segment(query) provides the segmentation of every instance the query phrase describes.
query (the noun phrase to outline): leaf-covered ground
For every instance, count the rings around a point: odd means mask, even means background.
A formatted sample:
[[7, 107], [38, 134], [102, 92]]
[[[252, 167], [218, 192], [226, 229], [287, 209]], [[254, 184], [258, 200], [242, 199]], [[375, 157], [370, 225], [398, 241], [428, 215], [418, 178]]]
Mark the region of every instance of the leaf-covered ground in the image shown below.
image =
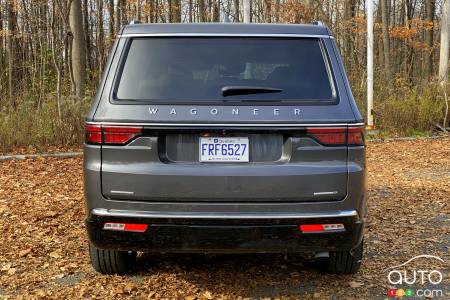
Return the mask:
[[[450, 251], [450, 139], [439, 140], [374, 143], [368, 144], [368, 175], [369, 215], [366, 233], [366, 250], [361, 271], [355, 276], [326, 275], [319, 271], [306, 259], [295, 259], [278, 255], [221, 255], [217, 256], [183, 255], [141, 256], [133, 276], [106, 276], [95, 273], [89, 263], [86, 238], [83, 222], [84, 216], [82, 182], [82, 158], [62, 159], [48, 158], [0, 162], [0, 298], [34, 298], [75, 299], [81, 298], [190, 299], [239, 299], [243, 298], [262, 299], [283, 298], [322, 299], [384, 299], [389, 286], [384, 268], [402, 263], [416, 255], [431, 254], [439, 256], [446, 261], [446, 265], [434, 267], [444, 269], [444, 280], [438, 287], [444, 291], [444, 297], [450, 298], [449, 268]], [[429, 270], [433, 263], [429, 261], [426, 266]]]

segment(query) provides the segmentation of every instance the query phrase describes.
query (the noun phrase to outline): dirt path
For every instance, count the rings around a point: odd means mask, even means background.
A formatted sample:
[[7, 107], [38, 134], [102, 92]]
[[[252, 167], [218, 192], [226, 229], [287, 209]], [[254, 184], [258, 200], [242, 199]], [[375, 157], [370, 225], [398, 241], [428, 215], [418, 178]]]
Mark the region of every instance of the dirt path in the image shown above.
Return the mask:
[[[450, 139], [441, 140], [371, 143], [368, 147], [368, 162], [369, 216], [366, 234], [366, 251], [361, 271], [356, 276], [333, 276], [320, 273], [308, 260], [296, 260], [277, 255], [225, 255], [208, 257], [193, 255], [171, 256], [141, 256], [135, 275], [121, 276], [103, 276], [94, 272], [88, 263], [86, 236], [83, 225], [82, 158], [42, 158], [0, 162], [0, 298], [37, 298], [74, 299], [89, 297], [118, 299], [123, 298], [150, 299], [238, 299], [242, 298], [363, 299], [384, 299], [389, 286], [385, 269], [421, 254], [437, 255], [446, 261], [446, 265], [437, 265], [431, 261], [425, 261], [427, 269], [438, 268], [445, 274], [442, 284], [431, 288], [444, 290], [444, 297], [450, 298], [449, 267], [450, 251]], [[413, 285], [413, 290], [419, 289], [420, 285]]]

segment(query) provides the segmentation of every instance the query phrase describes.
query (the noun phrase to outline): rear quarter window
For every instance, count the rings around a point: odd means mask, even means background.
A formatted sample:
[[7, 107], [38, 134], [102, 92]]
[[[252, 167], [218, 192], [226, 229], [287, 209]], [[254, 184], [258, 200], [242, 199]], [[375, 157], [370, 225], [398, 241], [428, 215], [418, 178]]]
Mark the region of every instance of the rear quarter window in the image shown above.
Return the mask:
[[[293, 101], [323, 103], [336, 103], [337, 97], [334, 81], [326, 52], [320, 39], [314, 38], [216, 38], [193, 37], [185, 38], [166, 37], [145, 38], [133, 38], [129, 40], [121, 62], [114, 90], [114, 100], [145, 101], [171, 104], [203, 102], [249, 101], [260, 102]], [[222, 96], [222, 88], [227, 86], [266, 87], [282, 90], [275, 93], [259, 93], [242, 95]]]

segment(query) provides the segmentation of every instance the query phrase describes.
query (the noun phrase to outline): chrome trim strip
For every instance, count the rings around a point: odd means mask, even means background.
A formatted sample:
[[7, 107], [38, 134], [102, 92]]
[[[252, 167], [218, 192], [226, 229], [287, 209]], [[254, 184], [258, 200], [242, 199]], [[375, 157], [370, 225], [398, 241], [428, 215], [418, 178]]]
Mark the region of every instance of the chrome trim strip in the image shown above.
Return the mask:
[[247, 33], [249, 34], [241, 33], [236, 34], [232, 33], [133, 33], [129, 34], [122, 34], [117, 36], [118, 38], [137, 37], [167, 37], [165, 36], [172, 37], [172, 36], [179, 37], [204, 37], [202, 36], [209, 37], [293, 37], [314, 38], [331, 38], [331, 35], [319, 35], [297, 34], [255, 34]]
[[329, 195], [333, 195], [338, 194], [338, 191], [331, 191], [329, 192], [315, 192], [313, 193], [315, 197], [316, 196]]
[[323, 218], [348, 217], [355, 217], [359, 215], [356, 210], [349, 210], [324, 213], [249, 213], [195, 213], [155, 212], [137, 211], [119, 210], [97, 209], [92, 209], [91, 214], [96, 216], [119, 217], [123, 217], [160, 218], [189, 219], [300, 219]]
[[111, 194], [122, 195], [134, 195], [134, 192], [130, 191], [125, 191], [111, 190], [110, 192]]
[[341, 126], [356, 127], [360, 127], [366, 125], [363, 123], [310, 123], [244, 123], [154, 123], [150, 122], [146, 123], [133, 123], [111, 122], [86, 122], [86, 124], [100, 125], [115, 126], [152, 126], [175, 127], [191, 126], [208, 127], [272, 127], [330, 127]]

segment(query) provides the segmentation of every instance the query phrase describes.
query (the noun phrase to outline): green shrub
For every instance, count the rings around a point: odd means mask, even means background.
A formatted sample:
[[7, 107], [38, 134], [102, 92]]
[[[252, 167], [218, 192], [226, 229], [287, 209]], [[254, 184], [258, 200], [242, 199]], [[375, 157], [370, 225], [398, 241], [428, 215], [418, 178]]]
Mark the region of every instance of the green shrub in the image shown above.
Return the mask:
[[61, 118], [59, 118], [56, 100], [50, 99], [38, 107], [29, 99], [21, 99], [18, 106], [15, 109], [9, 108], [4, 111], [0, 112], [0, 152], [6, 152], [11, 151], [16, 147], [31, 146], [35, 147], [60, 146], [81, 146], [84, 134], [84, 117], [89, 106], [89, 101], [86, 99], [82, 101], [76, 101], [65, 98], [61, 100]]
[[[444, 115], [444, 102], [441, 89], [436, 82], [424, 83], [420, 86], [413, 86], [401, 77], [395, 78], [391, 83], [387, 82], [382, 72], [375, 73], [374, 100], [374, 122], [377, 129], [381, 130], [383, 136], [403, 136], [430, 135], [435, 125], [441, 123]], [[358, 105], [365, 119], [366, 115], [366, 84], [361, 84], [358, 86], [353, 86], [353, 92]]]
[[417, 132], [422, 132], [422, 134], [430, 133], [436, 124], [443, 118], [444, 104], [443, 100], [439, 97], [439, 89], [435, 86], [427, 86], [424, 90], [420, 91], [416, 88], [411, 89], [404, 93], [393, 93], [385, 99], [381, 100], [375, 107], [375, 121], [378, 125], [380, 129], [393, 135], [417, 135]]

